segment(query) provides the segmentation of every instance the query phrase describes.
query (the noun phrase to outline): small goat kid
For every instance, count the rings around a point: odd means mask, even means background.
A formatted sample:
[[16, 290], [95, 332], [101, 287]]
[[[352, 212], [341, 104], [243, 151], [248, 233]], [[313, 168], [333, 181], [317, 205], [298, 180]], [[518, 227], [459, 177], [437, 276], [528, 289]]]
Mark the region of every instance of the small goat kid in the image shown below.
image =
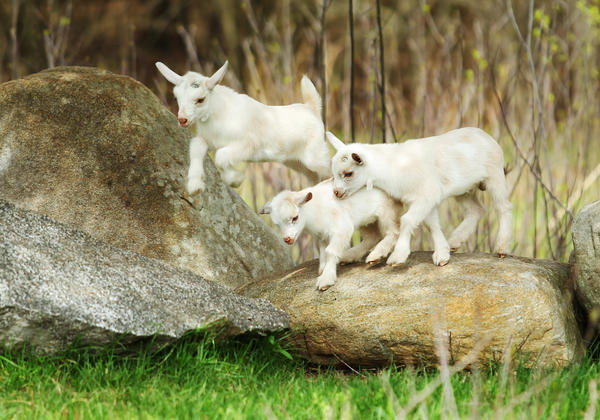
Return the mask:
[[304, 103], [281, 106], [268, 106], [219, 84], [226, 72], [227, 62], [211, 76], [207, 77], [195, 72], [188, 72], [182, 77], [160, 62], [155, 64], [163, 76], [175, 86], [173, 91], [179, 105], [178, 116], [179, 124], [183, 127], [191, 127], [195, 134], [190, 143], [190, 165], [188, 173], [187, 190], [191, 194], [204, 189], [204, 158], [208, 149], [215, 150], [215, 164], [220, 169], [225, 182], [232, 186], [239, 186], [245, 176], [233, 167], [240, 162], [280, 162], [307, 175], [312, 180], [317, 181], [330, 176], [330, 159], [328, 147], [324, 137], [324, 127], [320, 116], [321, 99], [315, 87], [305, 75], [301, 80], [301, 89]]
[[[333, 183], [331, 179], [300, 191], [282, 191], [263, 207], [260, 214], [270, 214], [272, 221], [279, 226], [285, 242], [292, 245], [305, 228], [319, 240], [319, 276], [315, 287], [320, 290], [326, 290], [336, 282], [336, 269], [338, 262], [352, 262], [359, 261], [372, 249], [366, 259], [368, 263], [373, 264], [386, 257], [392, 250], [398, 236], [400, 215], [403, 206], [378, 189], [367, 190], [361, 189], [346, 200], [336, 200], [333, 195]], [[349, 248], [355, 228], [361, 228], [362, 242], [353, 247]]]
[[[499, 227], [494, 251], [502, 258], [509, 252], [512, 233], [512, 206], [508, 199], [509, 193], [506, 183], [503, 152], [497, 142], [485, 132], [477, 128], [461, 128], [436, 136], [393, 144], [345, 144], [331, 133], [327, 131], [327, 138], [337, 151], [332, 160], [332, 169], [334, 177], [334, 195], [343, 201], [365, 186], [368, 190], [376, 186], [409, 207], [401, 219], [400, 235], [394, 249], [386, 264], [397, 265], [405, 263], [410, 253], [410, 240], [413, 230], [424, 221], [430, 228], [434, 244], [433, 264], [442, 266], [448, 263], [450, 249], [455, 250], [475, 231], [477, 222], [485, 211], [474, 193], [477, 188], [490, 191], [499, 219]], [[441, 230], [437, 208], [441, 201], [454, 195], [465, 210], [465, 218], [451, 234], [449, 244]]]

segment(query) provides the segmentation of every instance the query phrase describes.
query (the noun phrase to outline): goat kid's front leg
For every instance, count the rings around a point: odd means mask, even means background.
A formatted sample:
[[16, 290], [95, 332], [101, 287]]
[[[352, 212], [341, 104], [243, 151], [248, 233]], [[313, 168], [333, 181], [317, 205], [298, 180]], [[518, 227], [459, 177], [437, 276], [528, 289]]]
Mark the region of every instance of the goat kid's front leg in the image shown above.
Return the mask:
[[243, 173], [235, 169], [234, 166], [239, 163], [250, 160], [251, 152], [248, 147], [244, 147], [244, 145], [234, 144], [235, 145], [230, 145], [217, 150], [215, 154], [215, 164], [221, 171], [223, 180], [229, 185], [233, 187], [238, 187], [243, 181], [245, 177]]
[[191, 138], [189, 150], [190, 164], [188, 172], [186, 188], [189, 195], [194, 195], [199, 191], [205, 189], [204, 176], [204, 158], [208, 149], [208, 145], [204, 139], [198, 136]]
[[325, 249], [325, 262], [323, 266], [323, 270], [321, 274], [317, 279], [316, 285], [317, 289], [323, 291], [334, 285], [337, 277], [337, 265], [343, 253], [348, 246], [353, 232], [349, 234], [339, 234], [332, 237], [330, 242]]

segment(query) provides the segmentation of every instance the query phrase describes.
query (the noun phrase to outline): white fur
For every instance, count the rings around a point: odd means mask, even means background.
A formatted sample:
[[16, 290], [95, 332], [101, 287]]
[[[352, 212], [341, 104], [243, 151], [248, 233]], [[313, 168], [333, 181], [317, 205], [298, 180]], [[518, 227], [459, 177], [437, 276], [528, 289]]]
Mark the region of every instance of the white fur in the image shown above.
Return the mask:
[[[297, 192], [282, 191], [261, 209], [261, 214], [269, 214], [274, 223], [279, 226], [285, 242], [292, 245], [305, 228], [318, 239], [320, 252], [319, 275], [316, 286], [320, 290], [325, 290], [336, 282], [336, 269], [338, 262], [352, 262], [359, 261], [375, 246], [365, 260], [369, 263], [374, 263], [387, 256], [391, 251], [398, 236], [399, 222], [402, 205], [380, 190], [374, 189], [368, 191], [361, 189], [346, 200], [336, 200], [333, 195], [333, 183], [331, 179]], [[361, 228], [363, 239], [361, 243], [349, 249], [352, 236], [356, 228]]]
[[230, 185], [237, 186], [243, 181], [244, 175], [233, 167], [240, 162], [280, 162], [304, 173], [315, 181], [330, 176], [329, 150], [324, 138], [324, 127], [320, 115], [321, 99], [315, 87], [305, 75], [302, 80], [301, 87], [304, 103], [281, 106], [271, 106], [263, 104], [244, 94], [240, 94], [227, 87], [218, 84], [225, 74], [227, 62], [209, 78], [195, 72], [189, 72], [181, 77], [162, 63], [157, 62], [156, 66], [166, 79], [175, 85], [174, 92], [179, 107], [178, 116], [181, 125], [193, 129], [194, 137], [190, 143], [190, 167], [188, 173], [187, 189], [190, 195], [204, 188], [204, 176], [203, 159], [208, 150], [215, 151], [215, 164], [221, 171], [223, 179]]
[[[345, 144], [328, 131], [327, 138], [337, 151], [332, 160], [332, 169], [334, 177], [334, 195], [345, 200], [364, 186], [379, 188], [407, 205], [408, 209], [401, 219], [400, 235], [393, 252], [387, 260], [387, 264], [404, 264], [410, 253], [410, 239], [413, 231], [424, 220], [432, 232], [434, 244], [434, 264], [444, 265], [448, 262], [450, 248], [456, 249], [475, 231], [478, 220], [484, 211], [475, 194], [476, 187], [485, 188], [491, 193], [495, 207], [499, 215], [499, 226], [495, 250], [501, 257], [509, 252], [512, 233], [512, 206], [508, 199], [509, 193], [504, 172], [504, 159], [502, 149], [492, 137], [478, 128], [461, 128], [441, 135], [394, 144]], [[452, 233], [448, 244], [439, 226], [438, 207], [442, 200], [455, 195], [465, 210], [465, 219]]]

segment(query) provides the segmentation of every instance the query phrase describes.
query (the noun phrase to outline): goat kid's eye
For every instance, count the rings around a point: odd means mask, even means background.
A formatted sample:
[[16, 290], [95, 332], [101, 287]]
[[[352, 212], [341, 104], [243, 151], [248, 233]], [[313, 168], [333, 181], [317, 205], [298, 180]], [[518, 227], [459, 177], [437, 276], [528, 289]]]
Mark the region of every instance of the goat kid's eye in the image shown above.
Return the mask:
[[198, 104], [202, 104], [205, 100], [205, 98], [199, 98], [197, 99], [196, 99], [195, 103]]
[[351, 171], [346, 171], [348, 172], [343, 172], [343, 177], [345, 178], [349, 178], [353, 176], [353, 172]]
[[292, 217], [291, 221], [293, 222], [291, 223], [296, 223], [298, 219], [298, 216], [293, 216], [295, 217]]

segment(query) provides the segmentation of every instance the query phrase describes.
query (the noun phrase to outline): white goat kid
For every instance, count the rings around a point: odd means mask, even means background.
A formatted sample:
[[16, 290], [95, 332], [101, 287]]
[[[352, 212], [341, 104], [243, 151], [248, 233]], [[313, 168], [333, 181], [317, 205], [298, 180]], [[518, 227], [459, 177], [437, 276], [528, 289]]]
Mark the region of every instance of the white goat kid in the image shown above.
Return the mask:
[[[499, 219], [499, 227], [494, 251], [502, 258], [509, 252], [512, 233], [512, 206], [508, 199], [509, 193], [506, 183], [503, 152], [497, 142], [485, 132], [477, 128], [461, 128], [436, 136], [393, 144], [345, 144], [331, 133], [327, 132], [327, 138], [337, 151], [332, 160], [332, 169], [334, 177], [334, 195], [345, 200], [366, 185], [367, 189], [376, 187], [388, 193], [394, 198], [402, 201], [408, 208], [401, 220], [400, 234], [393, 252], [387, 260], [387, 264], [396, 265], [405, 263], [410, 253], [410, 240], [413, 230], [424, 220], [432, 232], [434, 246], [433, 262], [441, 266], [447, 264], [450, 258], [449, 249], [456, 250], [475, 231], [477, 222], [485, 211], [474, 193], [477, 188], [490, 191]], [[437, 208], [441, 201], [450, 196], [455, 196], [465, 211], [465, 218], [451, 234], [449, 244], [441, 230]]]
[[[319, 275], [316, 286], [319, 290], [325, 290], [336, 282], [336, 269], [338, 262], [352, 262], [359, 261], [372, 249], [365, 261], [372, 264], [386, 257], [392, 250], [398, 236], [400, 215], [403, 206], [381, 190], [373, 189], [369, 191], [361, 189], [346, 200], [337, 200], [333, 195], [333, 181], [329, 179], [311, 187], [296, 192], [290, 191], [282, 191], [263, 207], [260, 214], [270, 214], [272, 221], [280, 227], [284, 242], [292, 245], [305, 228], [319, 240]], [[353, 232], [360, 227], [363, 241], [349, 249]]]
[[231, 186], [239, 186], [245, 177], [233, 167], [240, 162], [260, 162], [271, 161], [283, 163], [306, 174], [312, 180], [316, 181], [330, 176], [330, 159], [328, 147], [324, 137], [324, 127], [320, 116], [321, 99], [315, 87], [305, 75], [302, 79], [301, 88], [304, 103], [281, 106], [268, 106], [219, 84], [226, 72], [227, 62], [211, 76], [207, 77], [195, 72], [188, 72], [181, 77], [162, 63], [156, 62], [157, 68], [168, 81], [175, 85], [174, 92], [179, 107], [178, 114], [179, 125], [192, 128], [195, 133], [190, 143], [190, 165], [188, 173], [187, 190], [191, 194], [204, 189], [204, 173], [203, 160], [208, 149], [215, 150], [215, 164], [221, 171], [223, 179]]

